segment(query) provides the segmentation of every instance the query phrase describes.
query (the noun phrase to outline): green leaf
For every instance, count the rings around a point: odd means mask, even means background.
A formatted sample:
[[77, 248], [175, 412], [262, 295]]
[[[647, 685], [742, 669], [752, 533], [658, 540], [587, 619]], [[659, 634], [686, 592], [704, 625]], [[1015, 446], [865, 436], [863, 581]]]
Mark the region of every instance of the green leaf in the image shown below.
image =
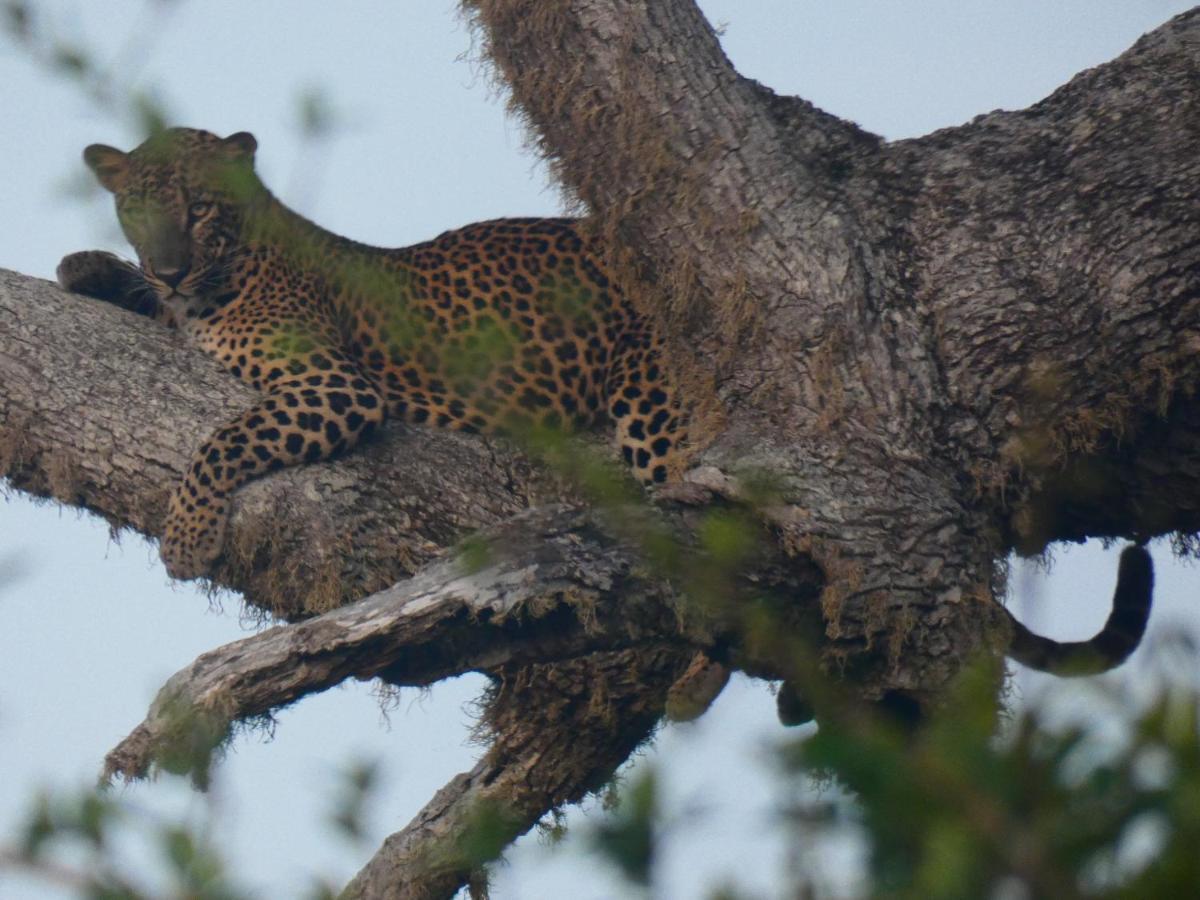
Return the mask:
[[649, 886], [657, 845], [657, 782], [654, 773], [648, 770], [626, 789], [620, 792], [620, 801], [616, 810], [606, 821], [595, 828], [592, 837], [592, 843], [599, 853], [617, 866], [627, 879], [638, 885]]

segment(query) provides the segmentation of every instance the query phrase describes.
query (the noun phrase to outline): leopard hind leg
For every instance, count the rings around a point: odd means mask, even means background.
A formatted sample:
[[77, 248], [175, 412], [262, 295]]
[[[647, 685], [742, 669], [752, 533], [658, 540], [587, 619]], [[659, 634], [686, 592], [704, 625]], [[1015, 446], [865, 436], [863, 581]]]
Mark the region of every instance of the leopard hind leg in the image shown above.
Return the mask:
[[639, 480], [645, 483], [660, 483], [676, 479], [682, 470], [687, 421], [675, 389], [668, 379], [662, 361], [662, 341], [651, 336], [647, 330], [639, 329], [624, 336], [614, 351], [605, 385], [608, 413], [615, 430], [615, 439], [623, 457]]

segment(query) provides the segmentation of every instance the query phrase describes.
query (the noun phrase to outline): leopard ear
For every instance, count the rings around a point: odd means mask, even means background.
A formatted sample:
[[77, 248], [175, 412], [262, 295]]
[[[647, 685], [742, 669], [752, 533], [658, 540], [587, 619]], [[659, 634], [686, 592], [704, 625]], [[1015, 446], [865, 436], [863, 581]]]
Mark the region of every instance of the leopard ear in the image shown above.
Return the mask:
[[257, 147], [257, 142], [254, 136], [248, 132], [239, 132], [229, 136], [222, 141], [223, 144], [231, 154], [252, 161]]
[[102, 186], [111, 192], [116, 193], [123, 187], [126, 181], [128, 169], [128, 154], [107, 145], [94, 144], [85, 148], [83, 156], [85, 162], [94, 173]]

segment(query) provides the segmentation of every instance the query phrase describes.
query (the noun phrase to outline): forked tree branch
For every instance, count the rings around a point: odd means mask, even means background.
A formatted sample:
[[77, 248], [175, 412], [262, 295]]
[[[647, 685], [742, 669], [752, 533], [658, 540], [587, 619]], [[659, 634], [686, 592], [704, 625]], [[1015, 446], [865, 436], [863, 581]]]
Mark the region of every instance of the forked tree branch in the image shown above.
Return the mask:
[[218, 741], [235, 722], [266, 714], [351, 677], [366, 679], [381, 675], [391, 684], [424, 686], [469, 671], [490, 671], [649, 644], [675, 643], [679, 648], [710, 646], [715, 640], [699, 613], [690, 617], [692, 628], [680, 628], [685, 618], [668, 583], [641, 565], [638, 547], [612, 539], [602, 531], [595, 514], [563, 507], [533, 510], [479, 535], [467, 553], [435, 563], [391, 588], [306, 621], [278, 626], [205, 653], [165, 683], [143, 723], [107, 757], [105, 775], [143, 778], [155, 760], [177, 760], [195, 744], [188, 723], [196, 723]]
[[[795, 98], [779, 98], [735, 73], [693, 0], [629, 4], [606, 0], [567, 0], [530, 14], [521, 0], [468, 0], [485, 48], [562, 181], [586, 201], [626, 272], [649, 284], [636, 297], [663, 321], [693, 388], [714, 371], [721, 423], [701, 460], [726, 473], [758, 469], [778, 485], [781, 537], [815, 556], [831, 574], [830, 629], [856, 628], [877, 614], [918, 623], [895, 638], [905, 647], [890, 686], [912, 690], [944, 684], [936, 647], [952, 643], [955, 658], [987, 642], [964, 622], [961, 598], [994, 595], [994, 563], [1015, 547], [1035, 553], [1053, 540], [1100, 534], [1145, 538], [1174, 529], [1196, 531], [1196, 394], [1200, 332], [1199, 156], [1189, 150], [1200, 141], [1200, 10], [1177, 16], [1112, 61], [1085, 73], [1030, 110], [994, 113], [921, 139], [885, 144]], [[1168, 497], [1154, 484], [1156, 471], [1189, 488]], [[920, 623], [964, 623], [953, 636]]]
[[[303, 622], [278, 626], [205, 653], [163, 685], [145, 720], [106, 758], [105, 777], [143, 778], [157, 761], [204, 779], [208, 751], [225, 739], [234, 723], [266, 714], [350, 678], [382, 677], [390, 684], [423, 686], [469, 671], [491, 672], [621, 650], [660, 647], [685, 655], [722, 644], [738, 644], [730, 659], [745, 668], [778, 678], [788, 674], [788, 657], [764, 642], [743, 641], [748, 609], [737, 602], [738, 585], [731, 578], [727, 593], [703, 608], [688, 604], [669, 581], [691, 565], [680, 558], [656, 566], [647, 560], [645, 527], [653, 525], [661, 556], [663, 540], [679, 542], [669, 552], [686, 556], [686, 534], [668, 532], [670, 519], [681, 529], [689, 514], [677, 511], [649, 520], [649, 509], [584, 510], [561, 506], [534, 509], [474, 536], [469, 548], [384, 591]], [[819, 591], [819, 575], [773, 553], [766, 542], [749, 569], [760, 616], [764, 596], [783, 590], [787, 602]]]

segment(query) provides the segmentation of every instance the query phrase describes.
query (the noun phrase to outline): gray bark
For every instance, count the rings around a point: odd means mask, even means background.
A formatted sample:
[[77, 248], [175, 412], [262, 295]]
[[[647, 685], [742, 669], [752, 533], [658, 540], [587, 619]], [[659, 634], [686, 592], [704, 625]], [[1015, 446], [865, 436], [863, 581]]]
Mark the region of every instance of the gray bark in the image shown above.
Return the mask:
[[[210, 749], [226, 738], [234, 723], [257, 717], [350, 678], [382, 677], [394, 685], [425, 686], [466, 671], [507, 672], [524, 665], [651, 646], [656, 660], [668, 646], [681, 656], [737, 639], [743, 624], [723, 610], [690, 608], [682, 602], [665, 571], [646, 567], [638, 535], [612, 527], [607, 520], [643, 515], [642, 511], [612, 510], [598, 512], [553, 505], [526, 512], [479, 534], [479, 552], [438, 560], [413, 577], [376, 594], [297, 624], [278, 626], [204, 654], [165, 684], [143, 723], [107, 757], [106, 777], [143, 778], [157, 760], [181, 755], [196, 744], [190, 724], [209, 735]], [[773, 593], [781, 604], [816, 595], [821, 574], [792, 564], [765, 543], [740, 591], [760, 604]], [[730, 658], [749, 672], [780, 673], [788, 663], [761, 641], [736, 648]], [[655, 521], [666, 528], [671, 520], [682, 539], [689, 510], [681, 507]], [[693, 564], [680, 562], [671, 575]]]
[[[614, 771], [651, 732], [661, 716], [663, 699], [682, 661], [678, 653], [665, 649], [596, 653], [557, 665], [538, 665], [504, 673], [485, 722], [493, 739], [487, 753], [473, 769], [448, 783], [404, 830], [389, 837], [376, 855], [349, 884], [341, 896], [347, 900], [433, 900], [452, 896], [493, 853], [536, 823], [548, 810], [581, 799], [587, 791], [600, 789]], [[530, 693], [541, 699], [535, 706], [528, 703]]]
[[[1111, 63], [1089, 71], [1028, 111], [994, 113], [917, 140], [888, 144], [797, 99], [780, 97], [734, 72], [704, 17], [690, 0], [632, 4], [609, 0], [575, 0], [530, 15], [518, 0], [468, 2], [496, 65], [560, 178], [594, 214], [648, 310], [663, 320], [694, 392], [715, 366], [712, 441], [700, 460], [725, 473], [765, 470], [778, 487], [775, 521], [785, 542], [812, 555], [831, 578], [823, 600], [831, 632], [871, 639], [871, 623], [886, 619], [893, 649], [881, 689], [934, 694], [997, 624], [968, 600], [994, 597], [994, 566], [1012, 547], [1035, 553], [1052, 540], [1196, 531], [1196, 469], [1185, 464], [1192, 454], [1200, 271], [1200, 154], [1200, 11], [1180, 15]], [[1180, 492], [1166, 496], [1154, 479], [1166, 471]]]
[[[483, 802], [501, 806], [504, 838], [522, 832], [554, 805], [579, 797], [648, 735], [687, 647], [732, 647], [731, 659], [761, 674], [806, 680], [814, 661], [854, 674], [857, 695], [933, 702], [974, 652], [1006, 643], [995, 568], [1012, 549], [1034, 553], [1055, 539], [1172, 534], [1191, 544], [1200, 522], [1200, 410], [1195, 393], [1200, 342], [1200, 10], [1182, 15], [1032, 108], [991, 114], [917, 140], [888, 144], [795, 98], [783, 98], [735, 73], [692, 0], [472, 1], [487, 52], [562, 181], [587, 207], [631, 293], [671, 336], [673, 365], [698, 410], [697, 509], [663, 509], [669, 531], [688, 547], [706, 510], [749, 500], [773, 537], [751, 562], [795, 609], [823, 617], [823, 642], [809, 657], [792, 644], [752, 647], [739, 614], [677, 624], [681, 599], [699, 589], [680, 567], [569, 599], [561, 623], [523, 614], [512, 627], [448, 616], [421, 640], [356, 646], [326, 659], [324, 674], [298, 687], [284, 678], [251, 703], [222, 687], [217, 732], [233, 718], [350, 672], [375, 673], [401, 660], [392, 677], [418, 680], [482, 665], [505, 676], [488, 712], [494, 747], [474, 771], [455, 780], [359, 874], [351, 896], [449, 896], [480, 860], [453, 849]], [[207, 360], [133, 317], [6, 274], [0, 280], [0, 470], [19, 488], [97, 510], [116, 526], [157, 534], [168, 489], [210, 426], [246, 404], [250, 395]], [[451, 571], [436, 559], [470, 529], [501, 524], [532, 504], [580, 499], [501, 442], [391, 426], [374, 446], [337, 463], [282, 472], [238, 494], [228, 554], [213, 578], [274, 614], [299, 619], [375, 592], [432, 564], [412, 585]], [[594, 563], [621, 544], [622, 572], [637, 573], [639, 553], [600, 524], [575, 533], [572, 547]], [[267, 664], [272, 636], [261, 636], [260, 672], [288, 670], [289, 649]], [[587, 603], [615, 603], [605, 624], [587, 629]], [[601, 713], [581, 699], [602, 692]], [[425, 655], [387, 655], [417, 645]]]

